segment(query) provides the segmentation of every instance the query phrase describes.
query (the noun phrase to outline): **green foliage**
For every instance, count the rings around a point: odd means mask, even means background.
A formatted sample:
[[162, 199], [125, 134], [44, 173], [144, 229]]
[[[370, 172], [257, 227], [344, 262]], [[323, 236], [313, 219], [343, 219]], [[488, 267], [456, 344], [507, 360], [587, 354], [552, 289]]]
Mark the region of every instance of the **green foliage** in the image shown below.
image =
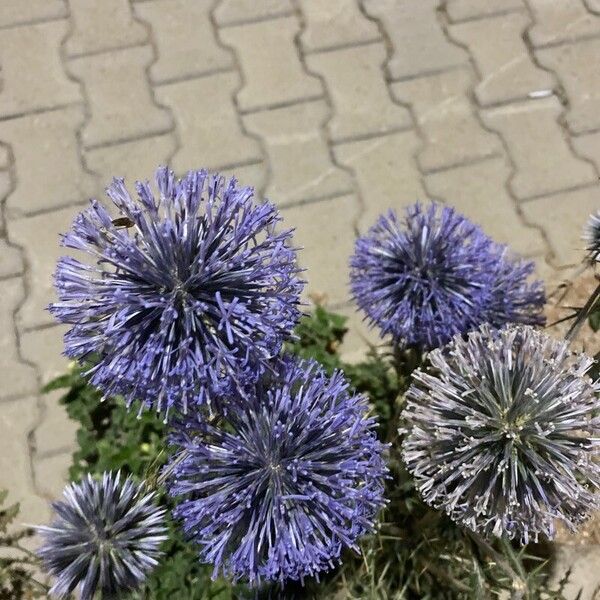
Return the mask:
[[[315, 358], [329, 371], [342, 368], [354, 389], [367, 395], [379, 420], [381, 438], [390, 443], [389, 460], [391, 474], [386, 495], [389, 501], [376, 534], [361, 542], [361, 555], [347, 551], [341, 567], [326, 575], [320, 582], [309, 581], [305, 588], [289, 586], [282, 592], [266, 589], [256, 593], [222, 580], [210, 581], [211, 567], [199, 564], [194, 548], [184, 541], [175, 524], [171, 523], [171, 534], [165, 548], [166, 558], [137, 597], [163, 600], [232, 600], [236, 598], [316, 598], [322, 600], [468, 599], [495, 598], [501, 590], [513, 590], [515, 583], [501, 563], [509, 564], [524, 585], [524, 598], [561, 598], [560, 591], [552, 592], [544, 588], [544, 560], [530, 549], [520, 554], [507, 547], [490, 548], [487, 553], [477, 541], [454, 524], [444, 515], [427, 507], [420, 499], [400, 460], [398, 422], [411, 372], [423, 359], [413, 353], [370, 352], [360, 364], [345, 364], [338, 353], [346, 331], [345, 318], [318, 307], [312, 315], [304, 317], [296, 330], [297, 338], [288, 345], [288, 350], [306, 358]], [[48, 389], [65, 388], [66, 392], [62, 400], [71, 418], [79, 423], [78, 444], [70, 474], [76, 481], [86, 472], [99, 473], [108, 469], [118, 469], [156, 484], [159, 470], [167, 458], [164, 422], [152, 412], [139, 413], [133, 406], [129, 411], [120, 397], [101, 400], [101, 395], [87, 384], [84, 373], [75, 369], [48, 385]], [[161, 493], [160, 501], [169, 507], [169, 500]]]

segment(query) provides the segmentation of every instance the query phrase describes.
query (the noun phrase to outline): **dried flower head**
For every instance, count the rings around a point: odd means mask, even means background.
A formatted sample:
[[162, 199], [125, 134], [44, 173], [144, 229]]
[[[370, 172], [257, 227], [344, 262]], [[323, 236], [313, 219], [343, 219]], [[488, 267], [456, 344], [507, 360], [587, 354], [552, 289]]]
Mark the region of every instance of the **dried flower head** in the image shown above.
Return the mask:
[[376, 438], [373, 419], [367, 416], [367, 403], [364, 397], [349, 393], [347, 382], [339, 371], [329, 378], [316, 362], [284, 358], [272, 373], [257, 382], [235, 406], [230, 402], [228, 412], [219, 425], [212, 425], [188, 413], [175, 427], [172, 442], [183, 451], [168, 469], [172, 471], [169, 489], [171, 495], [184, 497], [175, 512], [188, 536], [199, 545], [201, 561], [214, 564], [214, 576], [220, 572], [235, 579], [246, 578], [251, 582], [263, 580], [301, 580], [333, 567], [345, 547], [356, 548], [356, 539], [371, 530], [378, 510], [383, 504], [383, 481], [386, 471], [382, 456], [383, 446]]
[[573, 528], [599, 505], [600, 467], [596, 461], [600, 428], [598, 393], [600, 386], [586, 375], [594, 359], [572, 352], [565, 341], [558, 341], [528, 326], [509, 326], [495, 331], [486, 325], [464, 338], [458, 336], [446, 347], [430, 352], [431, 372], [416, 371], [403, 415], [407, 430], [402, 449], [405, 463], [415, 479], [418, 490], [427, 503], [445, 510], [455, 521], [485, 535], [506, 536], [526, 543], [541, 534], [553, 538], [556, 519]]
[[600, 210], [590, 216], [584, 229], [583, 239], [586, 243], [586, 247], [588, 259], [592, 262], [598, 262], [600, 259]]
[[393, 211], [381, 217], [365, 236], [358, 238], [351, 262], [351, 286], [354, 299], [373, 325], [379, 326], [382, 336], [390, 333], [397, 345], [428, 349], [438, 347], [449, 341], [456, 334], [471, 331], [487, 321], [497, 327], [509, 322], [539, 324], [544, 321], [541, 313], [545, 299], [541, 282], [528, 284], [534, 264], [509, 257], [506, 247], [496, 244], [475, 225], [451, 208], [432, 204], [426, 209], [417, 204], [407, 208], [404, 222], [400, 222]]
[[71, 231], [64, 236], [63, 245], [86, 252], [95, 264], [91, 266], [67, 256], [60, 259], [55, 277], [59, 300], [49, 308], [59, 321], [72, 325], [65, 337], [66, 355], [79, 360], [94, 358], [90, 381], [108, 395], [121, 394], [130, 402], [137, 398], [161, 411], [174, 405], [185, 412], [188, 404], [199, 405], [208, 402], [211, 390], [220, 390], [235, 377], [257, 373], [280, 348], [299, 316], [298, 304], [302, 283], [298, 278], [295, 251], [288, 246], [291, 231], [273, 231], [280, 218], [273, 204], [253, 204], [251, 188], [237, 188], [234, 178], [228, 183], [218, 175], [210, 176], [204, 171], [194, 171], [178, 182], [165, 167], [156, 172], [157, 197], [147, 183], [137, 183], [137, 200], [130, 197], [122, 179], [115, 179], [106, 192], [122, 216], [113, 219], [106, 208], [96, 201], [76, 218]]
[[165, 539], [164, 510], [154, 506], [154, 493], [145, 493], [143, 487], [128, 478], [121, 482], [120, 474], [104, 473], [101, 480], [95, 480], [89, 475], [80, 484], [68, 484], [63, 493], [64, 499], [52, 504], [57, 516], [50, 526], [36, 527], [44, 542], [38, 553], [46, 570], [57, 579], [50, 590], [50, 596], [65, 599], [79, 586], [81, 600], [92, 600], [96, 592], [101, 592], [103, 598], [118, 598], [141, 585], [147, 576], [155, 567], [160, 554], [158, 546]]

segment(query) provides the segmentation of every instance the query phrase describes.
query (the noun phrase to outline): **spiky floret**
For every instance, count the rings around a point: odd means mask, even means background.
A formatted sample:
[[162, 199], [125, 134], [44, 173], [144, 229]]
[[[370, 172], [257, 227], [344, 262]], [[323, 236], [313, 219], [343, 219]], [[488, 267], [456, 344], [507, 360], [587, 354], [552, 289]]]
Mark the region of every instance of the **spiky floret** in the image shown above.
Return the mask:
[[95, 480], [89, 475], [80, 483], [71, 483], [64, 488], [63, 499], [52, 504], [56, 517], [50, 526], [41, 526], [36, 528], [43, 541], [38, 553], [47, 572], [56, 578], [50, 592], [52, 597], [67, 598], [79, 585], [81, 600], [91, 600], [97, 592], [101, 592], [103, 598], [120, 598], [130, 591], [139, 587], [155, 567], [160, 556], [159, 545], [166, 537], [166, 528], [164, 524], [164, 509], [157, 508], [154, 503], [155, 493], [145, 493], [143, 486], [135, 483], [129, 477], [122, 482], [120, 474], [104, 473], [101, 480]]
[[541, 282], [528, 283], [534, 264], [510, 256], [505, 246], [494, 243], [481, 229], [450, 207], [442, 207], [434, 203], [424, 208], [418, 203], [407, 208], [404, 221], [400, 221], [393, 211], [381, 216], [368, 233], [357, 240], [354, 254], [351, 259], [351, 286], [354, 299], [372, 324], [380, 328], [382, 336], [390, 334], [398, 346], [425, 349], [435, 348], [449, 341], [455, 334], [468, 332], [487, 322], [499, 327], [508, 322], [539, 324], [543, 322], [541, 314], [545, 298]]
[[182, 498], [175, 512], [188, 536], [198, 544], [201, 561], [214, 564], [214, 576], [220, 572], [235, 579], [243, 578], [253, 582], [264, 580], [300, 580], [331, 568], [338, 562], [342, 548], [357, 548], [357, 538], [372, 530], [377, 512], [383, 505], [383, 481], [387, 471], [382, 455], [384, 446], [376, 439], [374, 419], [368, 416], [368, 406], [365, 397], [349, 393], [348, 384], [339, 371], [329, 378], [317, 363], [286, 357], [278, 364], [275, 371], [245, 390], [245, 398], [230, 399], [226, 415], [218, 425], [189, 414], [173, 427], [172, 442], [181, 452], [167, 469], [171, 472], [169, 488], [170, 495]]
[[600, 468], [597, 461], [600, 428], [598, 392], [600, 385], [587, 375], [593, 361], [590, 357], [572, 352], [565, 341], [558, 341], [528, 326], [508, 326], [500, 330], [494, 330], [485, 325], [465, 338], [458, 336], [447, 346], [430, 353], [431, 370], [414, 372], [414, 381], [406, 395], [407, 403], [402, 417], [406, 425], [402, 449], [404, 460], [424, 500], [432, 506], [444, 509], [455, 521], [485, 535], [506, 536], [526, 543], [541, 534], [553, 538], [557, 519], [572, 529], [599, 505]]
[[156, 173], [157, 196], [148, 183], [136, 183], [137, 199], [130, 196], [122, 179], [115, 179], [106, 192], [121, 215], [114, 221], [106, 208], [96, 201], [76, 218], [71, 231], [63, 237], [63, 246], [85, 252], [92, 261], [90, 265], [70, 257], [60, 258], [55, 277], [59, 300], [49, 308], [59, 321], [72, 325], [65, 337], [66, 355], [80, 360], [95, 359], [90, 381], [107, 395], [122, 394], [130, 402], [137, 398], [159, 410], [206, 403], [212, 390], [221, 390], [232, 379], [257, 374], [282, 345], [300, 315], [298, 307], [302, 283], [298, 277], [295, 251], [289, 247], [291, 231], [274, 232], [280, 218], [274, 204], [253, 204], [251, 188], [237, 188], [234, 178], [227, 183], [223, 177], [195, 170], [178, 182], [170, 170], [161, 167]]
[[586, 243], [587, 257], [592, 262], [598, 262], [600, 259], [600, 210], [590, 216], [584, 229], [583, 238]]

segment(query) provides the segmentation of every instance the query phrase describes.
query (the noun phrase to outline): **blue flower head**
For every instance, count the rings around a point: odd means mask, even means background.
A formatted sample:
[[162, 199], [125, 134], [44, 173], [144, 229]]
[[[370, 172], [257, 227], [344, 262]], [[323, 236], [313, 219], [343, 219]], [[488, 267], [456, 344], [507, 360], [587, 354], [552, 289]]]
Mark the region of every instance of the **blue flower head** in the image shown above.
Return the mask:
[[157, 194], [148, 183], [136, 183], [137, 199], [129, 195], [122, 179], [115, 179], [107, 191], [119, 214], [116, 219], [96, 200], [76, 218], [71, 231], [64, 236], [63, 245], [87, 253], [87, 263], [67, 256], [60, 259], [55, 277], [59, 300], [49, 308], [59, 321], [72, 325], [65, 337], [66, 355], [83, 361], [92, 357], [91, 382], [107, 395], [122, 394], [129, 403], [137, 398], [161, 412], [175, 406], [184, 413], [189, 405], [207, 404], [212, 393], [261, 372], [271, 356], [276, 355], [300, 315], [298, 307], [302, 283], [298, 277], [295, 250], [289, 246], [291, 231], [274, 231], [281, 218], [273, 204], [253, 204], [251, 188], [236, 188], [236, 181], [195, 170], [178, 182], [171, 171], [161, 167], [156, 174]]
[[101, 592], [103, 598], [119, 598], [142, 585], [147, 576], [156, 566], [160, 555], [159, 545], [167, 537], [164, 521], [164, 509], [157, 508], [154, 503], [155, 493], [145, 493], [143, 487], [135, 483], [129, 478], [122, 481], [119, 474], [105, 473], [100, 481], [89, 476], [80, 483], [67, 485], [63, 493], [64, 499], [52, 504], [57, 516], [50, 526], [41, 526], [36, 528], [43, 541], [38, 553], [47, 572], [56, 578], [50, 592], [51, 597], [66, 599], [80, 585], [80, 600], [92, 600], [97, 592]]
[[211, 424], [190, 413], [175, 424], [172, 442], [181, 451], [167, 468], [171, 473], [169, 493], [182, 499], [175, 512], [188, 536], [198, 544], [201, 561], [215, 564], [214, 576], [220, 572], [235, 579], [244, 578], [252, 582], [263, 580], [300, 580], [331, 568], [338, 562], [343, 547], [356, 548], [357, 538], [373, 529], [376, 513], [383, 505], [383, 481], [387, 471], [382, 456], [384, 446], [376, 439], [374, 420], [367, 415], [368, 406], [365, 398], [351, 393], [341, 372], [328, 377], [316, 362], [284, 358], [271, 373], [246, 389], [244, 398], [230, 400], [227, 413], [219, 424]]
[[435, 348], [449, 341], [455, 334], [468, 332], [486, 321], [497, 327], [509, 322], [539, 324], [543, 322], [541, 314], [545, 299], [541, 282], [527, 283], [534, 267], [532, 263], [512, 258], [505, 247], [495, 243], [483, 233], [481, 229], [451, 208], [432, 204], [426, 208], [418, 204], [408, 207], [403, 223], [393, 211], [380, 217], [367, 234], [357, 240], [354, 254], [351, 259], [351, 286], [353, 297], [373, 325], [379, 326], [382, 335], [390, 334], [399, 346], [413, 346], [423, 349]]

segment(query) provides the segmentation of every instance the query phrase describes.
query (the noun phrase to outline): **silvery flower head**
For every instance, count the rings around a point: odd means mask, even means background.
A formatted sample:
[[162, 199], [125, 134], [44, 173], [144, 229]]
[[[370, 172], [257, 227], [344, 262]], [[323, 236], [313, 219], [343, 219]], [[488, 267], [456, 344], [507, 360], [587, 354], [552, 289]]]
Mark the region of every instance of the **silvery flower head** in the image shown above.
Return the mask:
[[228, 402], [228, 411], [219, 424], [213, 424], [189, 414], [175, 425], [172, 441], [182, 452], [167, 469], [172, 471], [169, 488], [170, 495], [182, 498], [174, 513], [181, 520], [189, 538], [198, 543], [201, 562], [214, 563], [214, 577], [220, 572], [235, 579], [244, 578], [251, 582], [300, 580], [331, 568], [338, 562], [342, 548], [357, 548], [357, 538], [372, 530], [377, 512], [383, 505], [383, 481], [387, 471], [382, 456], [384, 446], [376, 439], [374, 418], [369, 417], [366, 399], [349, 391], [348, 384], [339, 371], [329, 378], [316, 362], [284, 358], [274, 370], [245, 391], [245, 398]]
[[596, 262], [600, 261], [600, 210], [590, 216], [584, 229], [583, 239], [586, 243], [586, 247], [588, 259], [592, 262]]
[[96, 592], [101, 592], [103, 598], [120, 598], [130, 591], [139, 587], [154, 568], [160, 555], [159, 545], [165, 539], [164, 510], [154, 506], [154, 493], [146, 493], [141, 485], [136, 484], [129, 477], [122, 482], [120, 474], [104, 473], [101, 480], [95, 480], [89, 475], [82, 482], [67, 485], [63, 493], [63, 499], [52, 504], [57, 516], [50, 526], [41, 526], [36, 528], [44, 542], [38, 553], [47, 572], [56, 578], [50, 592], [51, 597], [66, 599], [79, 585], [81, 600], [91, 600]]
[[91, 382], [108, 395], [121, 394], [130, 402], [137, 398], [161, 411], [174, 405], [185, 412], [189, 404], [206, 404], [211, 390], [220, 390], [227, 382], [260, 372], [271, 356], [276, 355], [300, 315], [298, 305], [301, 288], [294, 250], [289, 247], [291, 231], [273, 231], [280, 218], [274, 205], [252, 203], [252, 188], [237, 188], [234, 178], [227, 183], [223, 177], [195, 170], [178, 182], [171, 171], [161, 167], [156, 173], [157, 195], [147, 183], [136, 183], [137, 199], [130, 196], [122, 179], [115, 179], [106, 191], [120, 215], [114, 220], [105, 207], [96, 201], [76, 218], [71, 231], [63, 237], [64, 246], [85, 252], [92, 261], [84, 262], [65, 256], [58, 263], [55, 279], [59, 300], [49, 308], [59, 321], [72, 325], [65, 337], [66, 355], [81, 360], [92, 358]]
[[542, 534], [552, 539], [557, 519], [572, 529], [599, 505], [600, 467], [597, 461], [600, 426], [598, 392], [600, 385], [587, 375], [594, 359], [571, 351], [568, 345], [528, 326], [508, 326], [498, 331], [485, 325], [465, 338], [457, 336], [448, 346], [430, 352], [431, 370], [414, 372], [403, 416], [406, 426], [402, 450], [404, 460], [424, 500], [431, 505], [445, 510], [453, 520], [487, 536], [505, 536], [526, 543]]
[[406, 209], [405, 220], [401, 222], [393, 211], [380, 217], [368, 233], [357, 240], [354, 254], [351, 259], [351, 286], [354, 299], [373, 325], [379, 326], [382, 335], [390, 334], [399, 347], [435, 348], [447, 342], [456, 334], [471, 331], [487, 321], [497, 327], [509, 322], [540, 325], [543, 321], [541, 314], [545, 299], [541, 282], [528, 283], [534, 264], [510, 256], [505, 246], [494, 243], [481, 229], [450, 207], [442, 207], [434, 203], [425, 208], [418, 203]]

